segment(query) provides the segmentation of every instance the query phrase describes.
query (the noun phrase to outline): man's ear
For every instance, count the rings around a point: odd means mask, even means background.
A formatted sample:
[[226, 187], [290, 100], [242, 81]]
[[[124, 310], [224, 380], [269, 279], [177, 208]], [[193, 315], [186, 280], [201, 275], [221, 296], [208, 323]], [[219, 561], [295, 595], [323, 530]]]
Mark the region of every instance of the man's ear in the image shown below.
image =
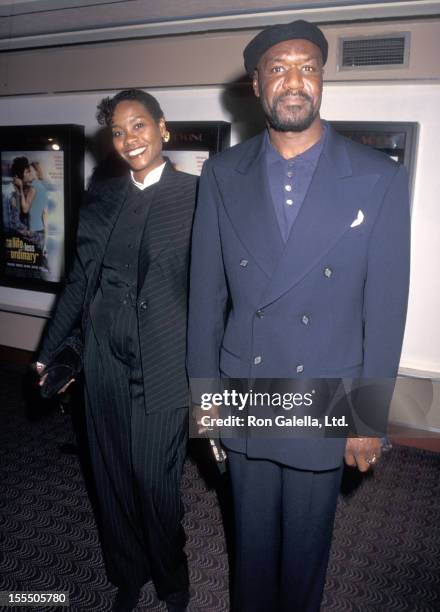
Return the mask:
[[260, 97], [260, 93], [258, 76], [258, 72], [259, 71], [255, 70], [253, 75], [252, 84], [253, 90], [256, 97], [258, 98]]

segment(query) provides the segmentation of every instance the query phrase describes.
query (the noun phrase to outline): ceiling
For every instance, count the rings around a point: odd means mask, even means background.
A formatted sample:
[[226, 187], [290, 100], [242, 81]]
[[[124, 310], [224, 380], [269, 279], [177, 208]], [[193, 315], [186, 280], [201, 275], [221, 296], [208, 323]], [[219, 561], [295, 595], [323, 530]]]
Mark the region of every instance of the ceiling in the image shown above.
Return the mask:
[[27, 48], [70, 44], [119, 39], [136, 38], [244, 28], [254, 28], [298, 18], [303, 18], [322, 23], [327, 22], [399, 17], [417, 17], [431, 15], [440, 15], [440, 0], [371, 0], [367, 2], [348, 0], [310, 0], [306, 1], [268, 0], [0, 0], [0, 52]]

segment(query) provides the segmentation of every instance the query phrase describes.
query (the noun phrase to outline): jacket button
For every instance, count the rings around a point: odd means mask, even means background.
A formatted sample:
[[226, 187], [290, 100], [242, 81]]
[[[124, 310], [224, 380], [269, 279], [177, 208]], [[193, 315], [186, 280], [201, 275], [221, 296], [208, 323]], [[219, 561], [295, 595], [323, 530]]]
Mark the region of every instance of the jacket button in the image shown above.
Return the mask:
[[262, 318], [264, 317], [265, 313], [263, 309], [258, 309], [256, 312], [257, 317], [261, 319]]
[[304, 366], [302, 364], [298, 364], [296, 367], [296, 373], [302, 373], [304, 370]]
[[330, 278], [332, 275], [333, 271], [330, 267], [326, 266], [323, 271], [324, 275], [326, 278]]
[[145, 311], [145, 309], [146, 311], [148, 306], [146, 301], [142, 301], [139, 306], [140, 308], [141, 309]]
[[240, 266], [243, 267], [247, 267], [248, 263], [248, 260], [244, 259], [240, 260]]
[[310, 317], [308, 315], [304, 314], [301, 319], [302, 324], [306, 326], [308, 325], [310, 321]]
[[259, 365], [262, 361], [262, 357], [260, 356], [256, 356], [253, 361], [254, 365]]

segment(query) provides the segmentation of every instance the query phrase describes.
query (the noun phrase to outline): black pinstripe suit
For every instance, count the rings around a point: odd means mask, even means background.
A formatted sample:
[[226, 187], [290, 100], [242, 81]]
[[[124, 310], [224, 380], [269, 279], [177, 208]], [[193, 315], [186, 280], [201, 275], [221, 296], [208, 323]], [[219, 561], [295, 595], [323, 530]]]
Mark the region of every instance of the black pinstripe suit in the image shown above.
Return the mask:
[[181, 512], [179, 485], [187, 434], [187, 383], [185, 366], [188, 256], [197, 177], [174, 171], [168, 162], [155, 191], [143, 230], [138, 259], [138, 284], [135, 305], [137, 316], [140, 361], [133, 367], [115, 361], [106, 343], [97, 343], [91, 324], [90, 308], [100, 281], [100, 271], [111, 234], [129, 192], [129, 177], [117, 178], [91, 188], [80, 218], [75, 263], [43, 341], [39, 360], [46, 364], [62, 340], [80, 323], [85, 340], [84, 371], [85, 375], [88, 434], [102, 521], [101, 540], [109, 579], [123, 589], [136, 590], [152, 576], [160, 598], [165, 600], [170, 593], [187, 589], [187, 567], [183, 551], [184, 535], [180, 524]]

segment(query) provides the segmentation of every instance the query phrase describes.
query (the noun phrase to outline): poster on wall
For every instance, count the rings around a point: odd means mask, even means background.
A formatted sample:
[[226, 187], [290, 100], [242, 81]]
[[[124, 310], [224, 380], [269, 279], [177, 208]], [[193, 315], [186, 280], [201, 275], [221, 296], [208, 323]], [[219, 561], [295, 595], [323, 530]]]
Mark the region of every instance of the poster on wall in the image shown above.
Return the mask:
[[404, 165], [408, 172], [411, 193], [412, 192], [414, 183], [417, 148], [419, 125], [415, 122], [387, 122], [353, 121], [332, 121], [331, 124], [341, 134], [355, 141], [365, 145], [370, 146], [388, 155], [395, 161]]
[[1, 158], [3, 236], [4, 262], [4, 274], [6, 278], [27, 278], [44, 280], [52, 282], [60, 282], [63, 274], [64, 214], [64, 151], [1, 151]]
[[22, 288], [55, 291], [64, 278], [69, 259], [83, 183], [82, 173], [83, 161], [83, 126], [61, 126], [40, 126], [0, 127], [1, 210], [0, 277], [1, 284]]
[[170, 141], [164, 145], [164, 155], [169, 158], [173, 165], [177, 170], [200, 176], [203, 164], [209, 156], [224, 150], [230, 146], [230, 137], [231, 127], [230, 123], [225, 122], [191, 121], [186, 122], [182, 121], [167, 121], [167, 128], [170, 134]]

